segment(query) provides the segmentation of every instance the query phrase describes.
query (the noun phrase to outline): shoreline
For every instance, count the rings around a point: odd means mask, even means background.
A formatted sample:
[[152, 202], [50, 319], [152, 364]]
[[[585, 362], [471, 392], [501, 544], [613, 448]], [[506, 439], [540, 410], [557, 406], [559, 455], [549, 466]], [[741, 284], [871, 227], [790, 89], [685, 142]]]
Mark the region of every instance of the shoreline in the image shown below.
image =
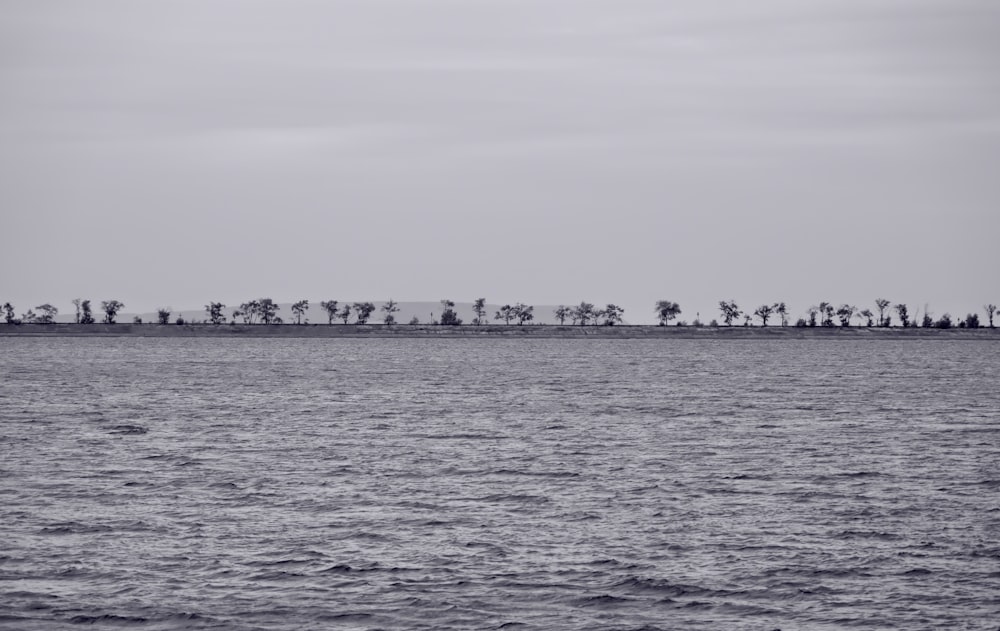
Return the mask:
[[166, 338], [189, 337], [318, 338], [474, 338], [602, 339], [938, 339], [1000, 341], [1000, 328], [961, 329], [853, 327], [735, 326], [712, 327], [639, 325], [593, 326], [549, 325], [471, 325], [451, 326], [433, 325], [333, 324], [278, 325], [212, 324], [96, 324], [55, 323], [51, 324], [0, 324], [0, 337], [149, 337]]

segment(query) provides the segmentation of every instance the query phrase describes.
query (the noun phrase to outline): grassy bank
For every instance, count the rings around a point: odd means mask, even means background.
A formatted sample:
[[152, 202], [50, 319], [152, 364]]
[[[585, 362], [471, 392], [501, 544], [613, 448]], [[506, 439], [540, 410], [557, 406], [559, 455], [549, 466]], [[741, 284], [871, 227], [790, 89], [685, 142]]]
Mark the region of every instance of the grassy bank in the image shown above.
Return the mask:
[[461, 326], [356, 324], [344, 325], [313, 324], [309, 325], [183, 325], [133, 324], [46, 324], [0, 325], [0, 337], [227, 337], [306, 338], [396, 337], [405, 338], [441, 337], [458, 338], [509, 337], [558, 338], [633, 339], [661, 338], [678, 339], [799, 339], [822, 338], [851, 339], [927, 339], [1000, 340], [1000, 329], [952, 329], [841, 327], [708, 327], [612, 326], [505, 325]]

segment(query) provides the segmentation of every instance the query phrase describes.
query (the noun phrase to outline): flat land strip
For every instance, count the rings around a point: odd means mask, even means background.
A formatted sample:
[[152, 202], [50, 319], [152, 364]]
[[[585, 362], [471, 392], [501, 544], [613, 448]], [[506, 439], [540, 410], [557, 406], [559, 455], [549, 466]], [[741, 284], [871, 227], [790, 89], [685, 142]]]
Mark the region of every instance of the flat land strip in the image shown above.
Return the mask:
[[581, 338], [606, 339], [758, 339], [762, 338], [785, 339], [836, 338], [843, 339], [925, 339], [1000, 340], [1000, 328], [961, 329], [852, 327], [734, 326], [709, 327], [640, 325], [630, 326], [512, 325], [453, 326], [431, 325], [333, 324], [282, 325], [210, 324], [177, 325], [173, 324], [60, 324], [0, 324], [0, 337], [248, 337], [271, 338], [357, 338], [364, 337], [387, 338], [457, 338], [528, 337], [544, 339]]

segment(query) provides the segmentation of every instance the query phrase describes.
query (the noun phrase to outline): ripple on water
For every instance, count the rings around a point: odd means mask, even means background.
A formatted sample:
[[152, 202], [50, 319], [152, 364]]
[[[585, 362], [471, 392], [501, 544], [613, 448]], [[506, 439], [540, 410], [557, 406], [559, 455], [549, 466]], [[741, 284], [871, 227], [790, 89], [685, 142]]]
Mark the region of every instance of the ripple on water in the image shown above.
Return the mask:
[[453, 340], [5, 339], [0, 453], [0, 626], [28, 630], [83, 626], [154, 629], [689, 629], [996, 628], [1000, 607], [999, 485], [1000, 391], [991, 380], [996, 343], [874, 340]]

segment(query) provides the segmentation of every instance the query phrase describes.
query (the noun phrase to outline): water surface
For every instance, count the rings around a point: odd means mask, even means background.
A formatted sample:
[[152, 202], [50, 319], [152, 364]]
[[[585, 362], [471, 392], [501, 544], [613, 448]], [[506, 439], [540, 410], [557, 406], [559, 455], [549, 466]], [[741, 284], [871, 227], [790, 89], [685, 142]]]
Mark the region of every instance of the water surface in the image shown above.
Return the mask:
[[1000, 343], [943, 340], [617, 340], [1, 338], [4, 372], [0, 392], [0, 626], [42, 630], [82, 624], [147, 629], [705, 629], [996, 629], [1000, 615]]

